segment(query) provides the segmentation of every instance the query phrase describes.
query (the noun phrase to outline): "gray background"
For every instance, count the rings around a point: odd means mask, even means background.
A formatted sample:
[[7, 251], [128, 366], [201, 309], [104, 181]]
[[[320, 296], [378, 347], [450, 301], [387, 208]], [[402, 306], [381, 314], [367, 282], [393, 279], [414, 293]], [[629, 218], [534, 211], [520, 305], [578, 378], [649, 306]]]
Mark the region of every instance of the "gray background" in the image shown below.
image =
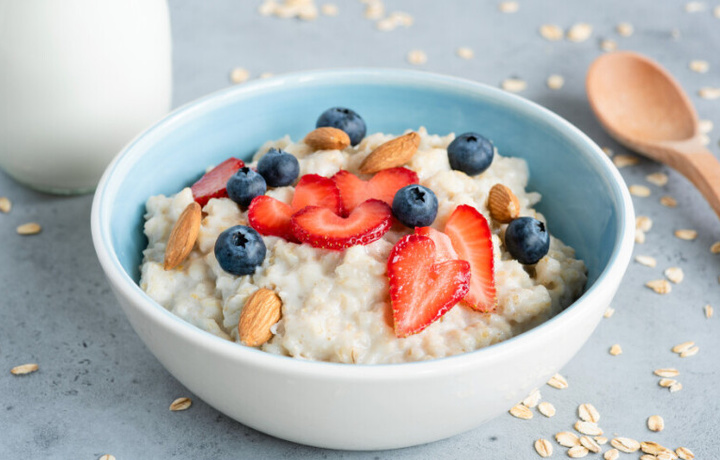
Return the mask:
[[[615, 315], [603, 322], [580, 353], [562, 370], [571, 385], [565, 391], [542, 386], [543, 399], [556, 405], [557, 415], [549, 420], [537, 414], [528, 422], [504, 415], [468, 433], [428, 445], [384, 452], [340, 452], [311, 448], [272, 438], [225, 417], [198, 399], [188, 411], [172, 413], [167, 408], [176, 396], [193, 396], [162, 368], [133, 332], [110, 291], [91, 246], [89, 219], [92, 196], [57, 197], [29, 191], [0, 171], [0, 194], [14, 201], [12, 212], [0, 218], [0, 458], [94, 459], [107, 452], [121, 459], [172, 458], [434, 458], [538, 458], [532, 447], [535, 439], [573, 428], [578, 403], [592, 402], [602, 414], [601, 425], [609, 436], [619, 435], [693, 449], [698, 458], [718, 458], [720, 430], [719, 376], [720, 312], [706, 320], [701, 307], [708, 303], [720, 311], [720, 256], [709, 253], [710, 244], [720, 239], [719, 220], [686, 179], [656, 163], [642, 159], [639, 165], [620, 170], [628, 184], [647, 184], [653, 191], [649, 198], [633, 198], [638, 214], [651, 216], [655, 225], [635, 253], [657, 257], [659, 267], [651, 268], [632, 263], [614, 301]], [[627, 154], [600, 129], [587, 104], [583, 86], [586, 68], [601, 53], [598, 43], [602, 37], [615, 39], [621, 48], [646, 53], [666, 66], [688, 90], [701, 118], [714, 120], [711, 149], [718, 156], [720, 100], [703, 100], [696, 96], [700, 86], [720, 86], [720, 22], [710, 10], [720, 2], [707, 0], [704, 12], [686, 13], [683, 1], [628, 0], [579, 1], [521, 0], [519, 13], [500, 14], [496, 1], [385, 1], [389, 11], [404, 10], [415, 17], [414, 26], [381, 33], [364, 16], [360, 1], [336, 0], [341, 15], [309, 21], [260, 17], [256, 11], [260, 1], [170, 0], [174, 44], [175, 106], [229, 85], [229, 70], [239, 65], [254, 74], [349, 66], [413, 67], [470, 78], [495, 86], [511, 75], [527, 80], [528, 88], [522, 95], [553, 110], [577, 125], [599, 144]], [[541, 24], [554, 23], [566, 28], [579, 20], [594, 25], [593, 38], [583, 43], [545, 41], [536, 32]], [[687, 279], [663, 297], [642, 286], [648, 280], [659, 279], [667, 266], [682, 266]], [[673, 394], [658, 386], [652, 371], [659, 367], [678, 367], [683, 390]], [[690, 339], [700, 345], [700, 354], [682, 360], [670, 351], [671, 346]], [[15, 226], [30, 221], [40, 222], [44, 231], [35, 237], [19, 237]], [[39, 362], [40, 371], [23, 377], [11, 376], [9, 368], [27, 362]], [[404, 58], [410, 49], [423, 49], [428, 55], [427, 65], [411, 66]], [[662, 189], [644, 182], [646, 173], [665, 171], [671, 179]], [[663, 415], [667, 428], [656, 434], [645, 428], [648, 415]], [[564, 75], [567, 84], [559, 91], [548, 90], [544, 80], [552, 73]], [[695, 228], [700, 236], [692, 242], [675, 239], [673, 231], [680, 228]], [[688, 70], [690, 59], [706, 59], [711, 71], [703, 75]], [[635, 25], [634, 36], [619, 37], [613, 27], [623, 20]], [[458, 46], [473, 47], [476, 57], [466, 62], [454, 54]], [[657, 200], [664, 194], [673, 195], [680, 205], [675, 210], [661, 206]], [[621, 345], [625, 353], [614, 358], [607, 351], [614, 342]], [[555, 442], [555, 458], [566, 456]], [[674, 27], [681, 37], [671, 38]]]

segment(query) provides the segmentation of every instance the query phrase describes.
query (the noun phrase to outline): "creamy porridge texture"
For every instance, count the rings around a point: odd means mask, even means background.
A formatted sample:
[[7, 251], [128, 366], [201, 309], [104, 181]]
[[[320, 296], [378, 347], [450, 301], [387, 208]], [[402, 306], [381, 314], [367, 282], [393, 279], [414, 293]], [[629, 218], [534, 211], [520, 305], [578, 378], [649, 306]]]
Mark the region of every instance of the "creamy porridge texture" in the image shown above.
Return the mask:
[[[261, 287], [274, 291], [282, 301], [282, 319], [272, 326], [273, 337], [260, 347], [264, 351], [303, 359], [350, 363], [394, 363], [432, 359], [471, 351], [507, 339], [543, 322], [580, 297], [586, 281], [586, 270], [582, 261], [575, 259], [574, 250], [552, 236], [548, 253], [534, 265], [523, 265], [507, 252], [502, 239], [507, 226], [489, 218], [488, 193], [495, 184], [505, 184], [517, 197], [520, 215], [545, 220], [533, 207], [541, 198], [538, 193], [525, 191], [529, 171], [524, 160], [495, 154], [490, 168], [475, 177], [450, 168], [447, 150], [455, 135], [432, 135], [419, 128], [419, 149], [404, 166], [417, 173], [420, 183], [434, 192], [438, 199], [437, 215], [431, 226], [441, 231], [453, 212], [459, 205], [470, 205], [488, 217], [492, 238], [497, 305], [494, 313], [482, 313], [460, 302], [419, 333], [398, 339], [394, 331], [387, 270], [389, 257], [394, 245], [412, 230], [396, 222], [380, 239], [365, 245], [352, 246], [342, 251], [322, 249], [272, 236], [262, 236], [268, 253], [253, 275], [235, 276], [222, 269], [213, 250], [219, 234], [229, 227], [248, 224], [248, 211], [229, 198], [212, 198], [205, 204], [197, 242], [187, 258], [175, 269], [165, 271], [163, 264], [168, 238], [180, 214], [195, 199], [189, 187], [170, 197], [161, 195], [150, 197], [146, 203], [145, 230], [148, 240], [141, 269], [141, 288], [158, 303], [184, 320], [219, 337], [238, 342], [238, 322], [245, 302]], [[366, 179], [371, 176], [359, 174], [360, 165], [372, 151], [395, 136], [378, 133], [366, 137], [356, 145], [341, 149], [316, 151], [302, 141], [294, 142], [288, 137], [267, 143], [255, 154], [251, 168], [271, 148], [282, 149], [298, 158], [300, 176], [310, 174], [331, 177], [342, 169]], [[293, 200], [294, 186], [268, 188], [267, 195], [288, 204]]]

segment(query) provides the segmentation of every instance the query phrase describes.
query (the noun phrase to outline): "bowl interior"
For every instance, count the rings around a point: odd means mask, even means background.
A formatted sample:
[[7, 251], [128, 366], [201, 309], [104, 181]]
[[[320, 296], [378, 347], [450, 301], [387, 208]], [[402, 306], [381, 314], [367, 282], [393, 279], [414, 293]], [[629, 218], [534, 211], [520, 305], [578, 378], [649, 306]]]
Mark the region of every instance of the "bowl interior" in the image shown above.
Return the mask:
[[231, 155], [247, 160], [264, 142], [289, 134], [295, 141], [314, 128], [318, 115], [330, 106], [347, 106], [362, 114], [369, 132], [398, 133], [423, 126], [431, 133], [443, 134], [476, 131], [491, 139], [502, 156], [517, 156], [527, 160], [530, 170], [529, 190], [540, 192], [544, 196], [537, 208], [548, 218], [550, 232], [573, 247], [588, 266], [589, 288], [606, 267], [619, 242], [623, 205], [619, 185], [610, 172], [612, 167], [593, 143], [561, 118], [533, 104], [499, 90], [468, 81], [418, 72], [370, 70], [344, 70], [299, 74], [256, 82], [216, 93], [180, 109], [134, 141], [110, 166], [98, 191], [101, 195], [100, 220], [109, 226], [105, 231], [121, 267], [136, 283], [139, 279], [139, 268], [147, 241], [142, 233], [145, 202], [150, 195], [171, 194], [193, 183], [207, 166], [219, 163]]

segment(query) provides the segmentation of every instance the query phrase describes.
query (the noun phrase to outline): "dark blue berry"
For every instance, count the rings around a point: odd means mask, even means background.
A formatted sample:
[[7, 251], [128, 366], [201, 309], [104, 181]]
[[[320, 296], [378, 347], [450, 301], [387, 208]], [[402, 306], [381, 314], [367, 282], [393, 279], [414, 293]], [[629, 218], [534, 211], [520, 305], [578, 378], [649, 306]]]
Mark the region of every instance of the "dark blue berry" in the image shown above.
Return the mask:
[[327, 110], [321, 114], [316, 123], [316, 128], [325, 127], [333, 127], [344, 131], [349, 137], [353, 146], [359, 144], [365, 136], [366, 132], [366, 125], [362, 117], [352, 110], [347, 108], [339, 107], [335, 107]]
[[436, 196], [433, 191], [428, 188], [418, 184], [412, 184], [402, 188], [396, 192], [393, 200], [392, 207], [393, 215], [403, 224], [411, 228], [428, 226], [432, 224], [437, 214], [438, 208], [438, 201]]
[[505, 247], [512, 256], [521, 263], [526, 265], [535, 264], [549, 252], [550, 238], [544, 223], [533, 218], [529, 217], [521, 217], [511, 221], [506, 230], [505, 235]]
[[483, 172], [491, 165], [494, 154], [494, 148], [492, 142], [486, 138], [476, 133], [470, 132], [459, 136], [449, 144], [447, 149], [449, 162], [452, 169], [461, 171], [471, 176], [477, 175]]
[[258, 172], [263, 176], [268, 186], [275, 187], [287, 186], [293, 183], [297, 178], [299, 174], [299, 163], [296, 157], [282, 150], [271, 148], [259, 161], [257, 167]]
[[265, 193], [267, 188], [265, 179], [257, 172], [247, 167], [242, 167], [231, 176], [226, 185], [228, 196], [234, 201], [240, 205], [245, 207], [249, 206], [252, 199]]
[[261, 236], [253, 229], [249, 227], [239, 225], [227, 229], [220, 234], [216, 241], [214, 249], [215, 256], [219, 264], [224, 271], [234, 275], [247, 275], [255, 273], [256, 267], [262, 264], [266, 254], [266, 248]]

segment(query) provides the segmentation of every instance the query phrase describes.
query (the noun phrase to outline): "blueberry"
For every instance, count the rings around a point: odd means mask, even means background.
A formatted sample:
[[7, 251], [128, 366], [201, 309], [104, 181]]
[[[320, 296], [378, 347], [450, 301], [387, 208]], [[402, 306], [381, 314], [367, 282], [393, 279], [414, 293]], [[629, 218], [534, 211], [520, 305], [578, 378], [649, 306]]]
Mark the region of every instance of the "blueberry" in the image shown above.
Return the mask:
[[393, 200], [392, 207], [393, 215], [403, 224], [411, 228], [428, 226], [432, 224], [437, 214], [438, 208], [438, 201], [436, 196], [433, 191], [426, 187], [416, 184], [412, 184], [402, 188], [396, 192]]
[[549, 234], [544, 223], [530, 217], [520, 217], [510, 222], [505, 233], [505, 247], [512, 256], [521, 263], [526, 265], [535, 264], [548, 253], [550, 242]]
[[217, 238], [214, 249], [215, 256], [219, 264], [224, 271], [234, 275], [247, 275], [255, 273], [256, 267], [262, 264], [266, 254], [266, 248], [261, 236], [253, 229], [246, 226], [238, 225], [229, 228], [222, 232]]
[[489, 167], [492, 162], [494, 154], [494, 148], [492, 142], [486, 138], [476, 133], [468, 132], [459, 136], [449, 144], [447, 149], [449, 162], [452, 169], [461, 171], [471, 176], [477, 175], [483, 172]]
[[299, 163], [296, 157], [282, 150], [271, 148], [259, 161], [257, 167], [258, 172], [263, 176], [268, 186], [275, 187], [287, 186], [293, 183], [299, 174]]
[[316, 128], [325, 127], [333, 127], [341, 130], [347, 133], [353, 146], [359, 144], [366, 134], [366, 125], [362, 117], [352, 110], [347, 108], [339, 107], [335, 107], [327, 110], [321, 114], [316, 123]]
[[249, 205], [253, 198], [264, 194], [267, 188], [265, 179], [257, 172], [247, 167], [242, 167], [231, 176], [226, 185], [228, 196], [234, 201], [240, 205], [246, 207]]

